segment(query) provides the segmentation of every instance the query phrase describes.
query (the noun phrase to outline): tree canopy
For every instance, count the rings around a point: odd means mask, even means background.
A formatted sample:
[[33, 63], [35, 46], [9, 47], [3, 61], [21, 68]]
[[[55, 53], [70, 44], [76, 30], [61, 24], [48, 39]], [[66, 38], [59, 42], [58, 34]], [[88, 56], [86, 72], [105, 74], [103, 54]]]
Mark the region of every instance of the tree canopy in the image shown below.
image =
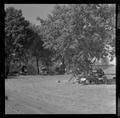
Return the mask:
[[30, 55], [36, 58], [36, 63], [38, 70], [39, 74], [39, 59], [46, 67], [49, 72], [49, 66], [56, 61], [62, 63], [62, 68], [68, 70], [68, 73], [71, 69], [73, 73], [78, 74], [82, 72], [86, 72], [88, 73], [91, 68], [91, 65], [97, 60], [103, 59], [104, 61], [109, 56], [112, 60], [115, 55], [115, 5], [103, 4], [69, 4], [67, 5], [56, 5], [50, 15], [48, 15], [46, 19], [36, 18], [40, 21], [40, 25], [38, 26], [32, 24], [23, 17], [21, 9], [20, 11], [12, 7], [7, 8], [5, 11], [5, 58], [9, 64], [11, 60], [19, 59], [20, 60], [27, 60]]
[[5, 12], [5, 48], [6, 58], [9, 59], [7, 58], [12, 58], [12, 56], [21, 56], [22, 54], [23, 44], [24, 46], [26, 38], [27, 34], [26, 31], [28, 30], [29, 22], [26, 20], [25, 19], [22, 14], [22, 11], [20, 10], [18, 10], [12, 7], [10, 7], [6, 9]]
[[29, 24], [29, 21], [25, 20], [25, 19], [22, 14], [22, 11], [20, 10], [18, 10], [12, 7], [8, 7], [10, 8], [6, 8], [5, 13], [5, 56], [6, 64], [5, 62], [6, 66], [5, 68], [6, 70], [6, 74], [8, 74], [9, 70], [9, 68], [11, 60], [19, 59], [23, 57], [24, 46], [26, 42], [27, 32]]
[[55, 51], [56, 53], [56, 57], [60, 57], [64, 60], [68, 70], [72, 70], [77, 73], [77, 69], [83, 71], [88, 71], [91, 64], [94, 63], [94, 60], [102, 58], [104, 58], [109, 55], [112, 58], [115, 54], [115, 5], [103, 4], [70, 4], [68, 5], [56, 5], [53, 11], [51, 12], [53, 13], [48, 15], [47, 19], [44, 20], [40, 18], [37, 19], [40, 20], [42, 31], [41, 29], [44, 38], [43, 39], [45, 48], [51, 49]]

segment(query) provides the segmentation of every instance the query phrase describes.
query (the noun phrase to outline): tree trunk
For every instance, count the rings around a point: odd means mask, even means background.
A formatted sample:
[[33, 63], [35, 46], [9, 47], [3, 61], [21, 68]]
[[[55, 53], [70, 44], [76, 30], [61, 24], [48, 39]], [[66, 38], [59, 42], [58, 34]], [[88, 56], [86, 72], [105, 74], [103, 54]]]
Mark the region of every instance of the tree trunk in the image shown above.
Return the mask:
[[38, 74], [39, 74], [39, 60], [36, 55], [36, 62]]
[[62, 65], [61, 70], [62, 68], [62, 73], [65, 73], [65, 66], [66, 68], [65, 63], [63, 58], [62, 60]]

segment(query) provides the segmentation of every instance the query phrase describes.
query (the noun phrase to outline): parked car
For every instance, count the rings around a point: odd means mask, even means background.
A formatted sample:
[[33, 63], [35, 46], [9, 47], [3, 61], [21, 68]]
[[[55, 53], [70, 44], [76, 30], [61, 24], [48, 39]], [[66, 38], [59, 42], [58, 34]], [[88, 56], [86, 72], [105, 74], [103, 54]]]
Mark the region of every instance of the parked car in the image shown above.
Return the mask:
[[[99, 69], [94, 70], [89, 74], [85, 76], [85, 75], [80, 77], [80, 83], [83, 84], [105, 84], [107, 79], [107, 77], [105, 75], [103, 70], [99, 68]], [[83, 82], [83, 80], [84, 80], [84, 81]]]

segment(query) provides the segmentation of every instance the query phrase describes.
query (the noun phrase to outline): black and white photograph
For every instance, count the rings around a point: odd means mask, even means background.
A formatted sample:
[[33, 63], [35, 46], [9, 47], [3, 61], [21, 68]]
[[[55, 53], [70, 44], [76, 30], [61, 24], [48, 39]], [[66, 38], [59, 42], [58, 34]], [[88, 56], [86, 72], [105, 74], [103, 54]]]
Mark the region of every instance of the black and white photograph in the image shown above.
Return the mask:
[[5, 103], [5, 115], [10, 114], [116, 114], [116, 4], [94, 4], [89, 4], [4, 4], [5, 20], [5, 25], [4, 29], [5, 33]]

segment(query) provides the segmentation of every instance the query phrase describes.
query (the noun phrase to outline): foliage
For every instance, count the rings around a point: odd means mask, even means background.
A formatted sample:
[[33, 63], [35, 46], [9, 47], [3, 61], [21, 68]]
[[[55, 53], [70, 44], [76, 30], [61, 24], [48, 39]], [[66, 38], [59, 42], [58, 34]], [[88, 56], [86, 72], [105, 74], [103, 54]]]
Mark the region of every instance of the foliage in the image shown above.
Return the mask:
[[27, 74], [30, 75], [36, 75], [37, 73], [36, 69], [35, 68], [32, 64], [27, 64]]
[[48, 49], [44, 49], [43, 44], [44, 42], [42, 41], [43, 35], [42, 37], [42, 33], [39, 34], [39, 30], [41, 32], [40, 30], [40, 26], [35, 25], [31, 24], [30, 25], [30, 34], [29, 38], [30, 36], [28, 43], [26, 43], [26, 47], [28, 48], [26, 48], [29, 54], [30, 56], [31, 54], [31, 56], [36, 58], [36, 62], [38, 73], [39, 75], [39, 61], [42, 61], [42, 64], [48, 68], [48, 67], [51, 63], [51, 59], [52, 51], [51, 51]]
[[17, 56], [23, 55], [22, 54], [22, 52], [23, 46], [25, 42], [26, 35], [26, 31], [29, 25], [29, 22], [25, 20], [23, 16], [22, 17], [22, 12], [23, 11], [19, 10], [14, 9], [16, 8], [10, 7], [6, 9], [5, 14], [5, 50], [6, 58], [11, 58], [13, 53], [14, 54]]
[[25, 56], [23, 54], [24, 49], [24, 45], [26, 42], [27, 33], [26, 31], [28, 30], [29, 22], [23, 17], [22, 12], [21, 10], [18, 10], [12, 7], [8, 7], [10, 8], [6, 8], [5, 13], [5, 57], [6, 73], [8, 73], [9, 72], [9, 68], [11, 60], [22, 59], [20, 58]]
[[30, 38], [27, 44], [26, 44], [29, 50], [33, 56], [37, 56], [40, 57], [40, 53], [43, 49], [42, 44], [43, 46], [43, 41], [41, 40], [41, 36], [38, 35], [37, 30], [37, 26], [35, 25], [30, 24], [30, 28], [29, 26], [30, 30], [30, 37], [29, 35]]
[[[115, 5], [101, 4], [69, 4], [71, 5], [67, 5], [59, 6], [61, 5], [56, 5], [51, 15], [48, 15], [47, 19], [43, 20], [44, 19], [39, 18], [41, 25], [42, 32], [39, 32], [43, 34], [43, 39], [45, 48], [54, 50], [55, 54], [55, 58], [60, 59], [64, 59], [65, 65], [66, 65], [68, 70], [71, 70], [77, 74], [78, 73], [82, 71], [86, 71], [88, 72], [91, 66], [90, 65], [97, 59], [103, 58], [109, 55], [112, 59], [115, 53], [115, 43], [114, 45], [115, 39]], [[111, 49], [108, 49], [110, 45]]]

